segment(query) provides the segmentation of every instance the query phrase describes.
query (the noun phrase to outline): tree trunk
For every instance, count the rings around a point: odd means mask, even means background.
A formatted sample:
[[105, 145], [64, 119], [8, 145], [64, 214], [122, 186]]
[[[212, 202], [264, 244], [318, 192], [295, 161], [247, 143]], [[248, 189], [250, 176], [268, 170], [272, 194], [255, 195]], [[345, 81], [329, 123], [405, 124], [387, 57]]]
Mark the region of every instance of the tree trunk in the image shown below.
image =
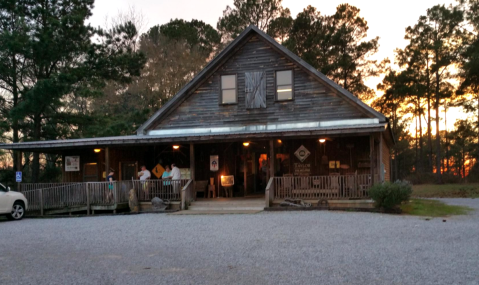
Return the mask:
[[[12, 89], [13, 102], [12, 109], [16, 107], [18, 104], [18, 87], [16, 83], [17, 83], [17, 62], [14, 54], [12, 59], [13, 71], [12, 80], [13, 84]], [[18, 120], [14, 118], [12, 121], [13, 143], [15, 143], [19, 142], [19, 133]], [[14, 165], [14, 166], [15, 171], [21, 171], [21, 165], [17, 165], [19, 160], [21, 164], [21, 158], [20, 160], [16, 157], [18, 157], [18, 151], [13, 151]]]
[[[479, 163], [479, 93], [477, 95], [477, 113], [478, 111], [477, 118], [477, 141], [476, 152], [477, 154], [476, 163]], [[479, 92], [479, 90], [477, 91]]]
[[441, 146], [440, 144], [441, 140], [439, 128], [440, 126], [439, 122], [440, 116], [439, 117], [440, 95], [440, 86], [439, 75], [440, 77], [438, 70], [436, 72], [436, 100], [435, 104], [436, 114], [436, 181], [438, 184], [442, 184], [441, 162]]
[[432, 172], [432, 154], [433, 152], [432, 147], [432, 143], [431, 124], [431, 104], [429, 96], [428, 97], [427, 103], [428, 107], [428, 119], [427, 126], [428, 146], [428, 171], [431, 172]]
[[433, 154], [432, 145], [431, 123], [431, 84], [430, 80], [429, 59], [429, 53], [427, 50], [426, 55], [426, 91], [427, 101], [428, 117], [427, 124], [428, 146], [428, 170], [431, 174], [432, 172], [432, 164], [433, 166], [432, 157], [432, 152]]
[[418, 98], [418, 102], [419, 122], [419, 157], [418, 166], [417, 166], [420, 173], [424, 171], [424, 168], [422, 160], [423, 158], [423, 137], [422, 126], [421, 115], [420, 102], [420, 98]]
[[415, 167], [416, 173], [418, 173], [420, 168], [419, 166], [420, 162], [420, 161], [418, 158], [418, 147], [419, 143], [418, 138], [418, 117], [416, 112], [415, 125]]

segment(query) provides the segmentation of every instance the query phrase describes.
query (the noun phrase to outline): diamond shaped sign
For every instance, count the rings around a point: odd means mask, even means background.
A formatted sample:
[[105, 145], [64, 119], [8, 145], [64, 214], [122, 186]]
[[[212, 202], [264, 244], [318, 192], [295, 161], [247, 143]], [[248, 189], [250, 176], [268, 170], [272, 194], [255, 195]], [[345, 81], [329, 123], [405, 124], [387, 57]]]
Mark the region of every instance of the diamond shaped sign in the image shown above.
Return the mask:
[[296, 151], [295, 153], [294, 153], [297, 158], [302, 162], [303, 162], [309, 157], [310, 153], [302, 144]]

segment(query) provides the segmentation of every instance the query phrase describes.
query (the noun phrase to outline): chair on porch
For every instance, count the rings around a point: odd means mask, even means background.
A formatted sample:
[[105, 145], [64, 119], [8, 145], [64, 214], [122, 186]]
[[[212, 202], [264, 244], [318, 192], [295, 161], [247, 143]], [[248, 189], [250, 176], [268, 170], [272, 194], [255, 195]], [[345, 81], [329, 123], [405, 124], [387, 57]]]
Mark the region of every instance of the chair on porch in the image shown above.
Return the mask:
[[347, 185], [346, 186], [347, 191], [346, 195], [350, 198], [357, 198], [358, 194], [357, 191], [356, 180], [357, 170], [356, 172], [345, 174], [347, 175], [346, 180]]
[[198, 191], [203, 193], [203, 198], [207, 198], [207, 189], [208, 181], [206, 180], [202, 181], [195, 181], [195, 195], [193, 195], [197, 198]]
[[340, 177], [339, 173], [331, 173], [330, 175], [331, 187], [330, 185], [331, 190], [331, 194], [337, 196], [339, 196], [340, 188]]

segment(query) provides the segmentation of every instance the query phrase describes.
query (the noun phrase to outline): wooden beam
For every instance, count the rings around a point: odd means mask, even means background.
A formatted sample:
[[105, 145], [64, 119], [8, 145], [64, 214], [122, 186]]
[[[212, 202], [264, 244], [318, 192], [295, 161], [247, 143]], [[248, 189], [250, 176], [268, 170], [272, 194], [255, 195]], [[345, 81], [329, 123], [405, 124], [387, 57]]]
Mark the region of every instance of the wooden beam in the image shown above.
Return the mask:
[[373, 186], [375, 182], [374, 179], [374, 168], [375, 170], [374, 163], [374, 135], [372, 134], [370, 134], [370, 167], [371, 179], [371, 183]]
[[[16, 161], [16, 171], [20, 171], [21, 172], [23, 171], [22, 160], [22, 151], [15, 151], [14, 154], [15, 154], [14, 158]], [[21, 191], [23, 189], [20, 189], [21, 185], [21, 183], [17, 183], [17, 191]], [[24, 179], [23, 174], [22, 172], [22, 180]]]
[[[270, 140], [269, 142], [270, 154], [270, 164], [269, 166], [270, 170], [269, 177], [274, 177], [275, 169], [275, 159], [274, 144], [274, 140]], [[267, 182], [269, 180], [268, 178]]]
[[106, 147], [105, 150], [105, 173], [107, 177], [110, 171], [110, 160], [109, 147]]
[[247, 160], [248, 162], [247, 155], [247, 151], [245, 147], [243, 147], [244, 167], [243, 171], [244, 173], [244, 196], [246, 196], [247, 192]]
[[[195, 184], [195, 157], [194, 144], [192, 143], [190, 143], [190, 175], [193, 182], [193, 189], [196, 189]], [[195, 199], [196, 199], [196, 194], [195, 192], [194, 195], [195, 197], [191, 197]]]
[[378, 173], [378, 177], [379, 181], [377, 182], [384, 182], [384, 172], [381, 168], [382, 162], [383, 143], [382, 134], [379, 134], [379, 143], [377, 152], [378, 156], [377, 159], [378, 163], [377, 165]]

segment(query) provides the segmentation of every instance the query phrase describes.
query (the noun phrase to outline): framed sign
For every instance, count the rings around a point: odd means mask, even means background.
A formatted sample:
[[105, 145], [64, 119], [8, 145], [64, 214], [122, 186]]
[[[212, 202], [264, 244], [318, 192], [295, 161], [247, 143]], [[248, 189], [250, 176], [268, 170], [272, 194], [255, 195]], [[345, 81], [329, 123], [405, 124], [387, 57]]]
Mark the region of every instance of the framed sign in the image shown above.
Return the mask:
[[232, 175], [223, 175], [225, 176], [221, 176], [221, 186], [225, 187], [229, 187], [234, 186], [234, 176]]
[[329, 168], [340, 168], [340, 161], [329, 161]]
[[295, 153], [294, 153], [297, 158], [302, 162], [303, 162], [309, 157], [310, 153], [302, 144], [296, 151]]
[[74, 171], [80, 171], [80, 156], [65, 156], [65, 171], [69, 172]]
[[219, 167], [219, 156], [217, 155], [210, 155], [210, 171], [218, 171]]
[[152, 169], [152, 173], [158, 178], [161, 178], [165, 170], [162, 166], [163, 165], [158, 164]]

